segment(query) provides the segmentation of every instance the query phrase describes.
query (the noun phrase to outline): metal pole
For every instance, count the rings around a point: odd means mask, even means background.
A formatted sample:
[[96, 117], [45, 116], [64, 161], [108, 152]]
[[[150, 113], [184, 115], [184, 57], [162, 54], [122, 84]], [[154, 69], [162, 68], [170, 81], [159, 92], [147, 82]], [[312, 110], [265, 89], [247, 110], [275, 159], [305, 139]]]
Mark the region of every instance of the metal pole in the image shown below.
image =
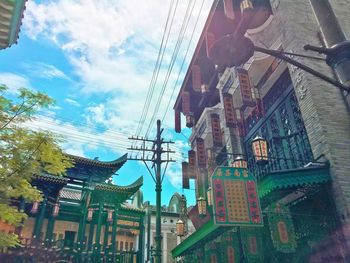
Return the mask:
[[279, 51], [274, 50], [270, 50], [262, 47], [254, 46], [254, 50], [263, 53], [267, 54], [285, 61], [309, 73], [333, 85], [339, 88], [344, 91], [350, 92], [350, 88], [343, 84], [319, 72], [307, 66], [302, 64], [295, 60], [291, 59], [291, 58], [284, 55]]
[[161, 193], [162, 189], [161, 182], [161, 155], [162, 151], [161, 146], [161, 131], [160, 127], [161, 125], [161, 121], [157, 119], [157, 129], [156, 150], [156, 185], [155, 189], [156, 193], [156, 234], [155, 238], [156, 244], [156, 252], [155, 250], [156, 263], [161, 263], [162, 254], [161, 247], [161, 243], [162, 239], [161, 234]]

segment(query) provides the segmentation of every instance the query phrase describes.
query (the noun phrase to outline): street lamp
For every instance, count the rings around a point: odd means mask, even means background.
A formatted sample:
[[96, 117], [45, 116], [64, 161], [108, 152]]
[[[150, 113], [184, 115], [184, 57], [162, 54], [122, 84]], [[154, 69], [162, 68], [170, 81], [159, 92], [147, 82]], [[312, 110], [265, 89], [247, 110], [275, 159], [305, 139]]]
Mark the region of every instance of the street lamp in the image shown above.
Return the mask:
[[256, 136], [253, 140], [252, 142], [252, 146], [253, 154], [255, 158], [256, 163], [259, 164], [263, 165], [267, 163], [268, 161], [268, 148], [267, 141], [263, 138], [259, 136]]
[[182, 236], [184, 235], [184, 222], [180, 219], [179, 219], [176, 224], [176, 229], [177, 235], [181, 237]]
[[247, 168], [247, 161], [241, 156], [236, 157], [235, 159], [232, 163], [232, 167], [239, 168]]
[[202, 217], [206, 215], [207, 213], [206, 201], [203, 197], [199, 197], [197, 201], [199, 216], [203, 216]]

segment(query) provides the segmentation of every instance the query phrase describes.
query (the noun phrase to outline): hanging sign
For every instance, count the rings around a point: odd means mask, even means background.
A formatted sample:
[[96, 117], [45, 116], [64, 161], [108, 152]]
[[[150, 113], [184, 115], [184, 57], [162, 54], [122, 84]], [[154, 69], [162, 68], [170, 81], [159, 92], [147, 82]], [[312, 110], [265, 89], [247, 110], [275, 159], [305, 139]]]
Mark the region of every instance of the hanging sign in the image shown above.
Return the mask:
[[268, 219], [269, 227], [271, 232], [271, 236], [273, 244], [277, 251], [285, 253], [292, 253], [296, 251], [297, 243], [296, 244], [295, 231], [291, 214], [289, 209], [287, 206], [277, 203], [270, 205], [268, 212]]
[[255, 229], [250, 227], [244, 227], [246, 228], [241, 228], [240, 235], [241, 233], [241, 238], [244, 250], [244, 253], [248, 263], [258, 263], [263, 262], [263, 253], [262, 246], [263, 248], [261, 233]]
[[247, 225], [252, 226], [262, 226], [263, 223], [260, 204], [258, 196], [256, 184], [254, 176], [246, 169], [242, 168], [228, 167], [221, 167], [216, 168], [212, 176], [213, 201], [214, 217], [214, 223], [218, 225], [243, 226]]
[[194, 150], [190, 150], [189, 152], [188, 150], [188, 158], [189, 162], [188, 166], [189, 178], [192, 179], [196, 179], [196, 152]]
[[175, 114], [175, 131], [176, 133], [180, 133], [181, 131], [181, 115], [180, 111], [177, 111], [176, 109]]
[[186, 162], [182, 162], [182, 188], [185, 189], [190, 189], [189, 184], [188, 166], [188, 163]]
[[199, 65], [193, 65], [191, 69], [192, 71], [192, 84], [193, 90], [197, 92], [201, 92], [201, 83], [202, 85], [201, 78], [201, 69]]
[[213, 146], [216, 147], [222, 147], [222, 136], [220, 122], [220, 118], [218, 114], [213, 113], [212, 115], [211, 113], [211, 124], [212, 128]]
[[239, 83], [241, 94], [243, 106], [254, 106], [255, 104], [252, 94], [252, 89], [250, 79], [248, 73], [248, 71], [244, 69], [237, 69], [238, 79], [239, 77]]
[[233, 104], [233, 98], [231, 94], [227, 93], [228, 94], [223, 94], [223, 100], [226, 123], [226, 126], [232, 128], [232, 127], [236, 127], [236, 121], [237, 123], [236, 116], [236, 115]]
[[187, 91], [183, 91], [181, 97], [182, 95], [182, 111], [185, 116], [191, 115], [190, 114], [190, 110], [191, 112], [190, 105], [190, 93]]
[[202, 138], [198, 138], [196, 139], [197, 157], [197, 163], [198, 167], [205, 167], [206, 165], [206, 157], [204, 141]]

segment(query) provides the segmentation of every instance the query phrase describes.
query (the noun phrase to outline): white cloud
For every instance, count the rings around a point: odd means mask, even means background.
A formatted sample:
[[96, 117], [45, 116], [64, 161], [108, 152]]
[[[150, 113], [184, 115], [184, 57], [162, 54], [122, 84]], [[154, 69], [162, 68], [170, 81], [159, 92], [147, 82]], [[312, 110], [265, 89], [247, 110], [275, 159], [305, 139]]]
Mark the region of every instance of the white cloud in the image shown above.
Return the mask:
[[[52, 41], [62, 50], [73, 67], [75, 75], [79, 77], [79, 93], [89, 96], [104, 94], [107, 99], [100, 103], [91, 103], [85, 110], [85, 117], [89, 124], [102, 125], [107, 128], [127, 136], [134, 133], [138, 124], [155, 65], [169, 7], [171, 0], [151, 0], [147, 1], [131, 0], [126, 1], [110, 0], [59, 0], [55, 1], [44, 1], [40, 4], [33, 1], [28, 2], [23, 24], [25, 33], [33, 39], [43, 39]], [[170, 36], [168, 46], [163, 59], [163, 64], [154, 93], [149, 111], [142, 133], [144, 133], [151, 119], [151, 113], [156, 112], [156, 117], [150, 125], [152, 132], [156, 126], [156, 119], [162, 118], [170, 98], [175, 81], [197, 16], [201, 2], [197, 0], [182, 46], [178, 60], [171, 75], [160, 106], [156, 107], [156, 102], [162, 86], [185, 13], [189, 1], [179, 1], [177, 11]], [[193, 51], [212, 2], [210, 0], [205, 3], [192, 45]], [[172, 98], [168, 115], [163, 125], [173, 127], [172, 106], [175, 98]], [[187, 58], [188, 61], [191, 56], [191, 51]], [[181, 82], [175, 89], [179, 89]]]
[[7, 72], [3, 72], [5, 73], [0, 73], [0, 84], [3, 84], [7, 86], [8, 88], [8, 92], [13, 93], [14, 93], [20, 88], [24, 88], [33, 89], [31, 84], [29, 80], [25, 77], [21, 75], [18, 75], [13, 73]]
[[80, 103], [77, 102], [77, 101], [70, 98], [67, 98], [63, 100], [65, 101], [65, 102], [71, 105], [76, 107], [80, 107], [81, 106]]
[[69, 77], [63, 72], [56, 67], [52, 65], [40, 62], [36, 62], [38, 63], [23, 64], [24, 67], [28, 72], [31, 75], [38, 78], [51, 79], [56, 78], [69, 79]]

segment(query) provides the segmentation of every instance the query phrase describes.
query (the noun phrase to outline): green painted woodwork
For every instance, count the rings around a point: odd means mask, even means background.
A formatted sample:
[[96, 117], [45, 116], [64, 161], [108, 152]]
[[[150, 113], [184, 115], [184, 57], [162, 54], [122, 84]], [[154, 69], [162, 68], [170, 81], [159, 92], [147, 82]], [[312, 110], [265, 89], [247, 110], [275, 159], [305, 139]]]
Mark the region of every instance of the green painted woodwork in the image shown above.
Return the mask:
[[93, 238], [95, 226], [96, 225], [91, 222], [89, 226], [89, 235], [88, 239], [87, 250], [90, 251], [93, 249]]
[[47, 198], [48, 197], [44, 196], [44, 199], [41, 204], [40, 209], [39, 215], [36, 217], [35, 224], [33, 232], [33, 237], [38, 239], [40, 236], [41, 231], [42, 227], [43, 220], [45, 215], [45, 212], [47, 204]]
[[104, 233], [103, 246], [104, 250], [106, 250], [108, 245], [109, 230], [109, 226], [110, 226], [109, 222], [106, 222], [105, 225]]
[[328, 166], [321, 166], [323, 167], [298, 168], [300, 169], [287, 170], [269, 173], [265, 178], [258, 182], [258, 192], [260, 199], [266, 196], [270, 193], [275, 190], [288, 188], [293, 187], [311, 185], [327, 182], [331, 180], [328, 169]]
[[48, 220], [47, 228], [46, 232], [45, 241], [46, 244], [51, 244], [52, 242], [53, 231], [54, 229], [55, 219], [54, 217], [50, 217]]
[[98, 218], [96, 230], [95, 239], [95, 244], [93, 253], [95, 254], [95, 258], [96, 262], [100, 262], [100, 255], [99, 257], [101, 250], [101, 245], [100, 241], [101, 233], [102, 221], [103, 207], [103, 203], [101, 202], [100, 201], [98, 213]]
[[196, 244], [200, 242], [205, 242], [205, 238], [206, 238], [216, 230], [220, 227], [216, 225], [215, 225], [213, 220], [211, 220], [208, 222], [188, 237], [171, 251], [173, 257], [177, 257], [182, 255], [186, 250], [190, 249]]
[[117, 222], [118, 218], [118, 211], [119, 210], [115, 209], [113, 215], [113, 219], [112, 232], [111, 238], [112, 242], [111, 241], [112, 251], [112, 262], [114, 262], [115, 258], [116, 251], [116, 247], [117, 231], [117, 224], [115, 222]]

